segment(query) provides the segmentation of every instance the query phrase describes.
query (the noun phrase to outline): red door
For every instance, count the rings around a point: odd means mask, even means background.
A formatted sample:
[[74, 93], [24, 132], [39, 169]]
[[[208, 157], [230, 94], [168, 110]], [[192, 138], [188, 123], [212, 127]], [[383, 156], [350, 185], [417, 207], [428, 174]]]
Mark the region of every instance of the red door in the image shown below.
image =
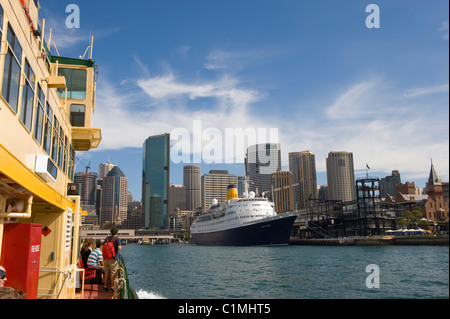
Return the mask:
[[4, 225], [2, 252], [0, 264], [5, 267], [7, 274], [7, 280], [5, 285], [23, 291], [26, 295], [28, 299], [37, 299], [39, 271], [39, 266], [41, 246], [41, 233], [42, 225], [29, 223], [12, 223]]

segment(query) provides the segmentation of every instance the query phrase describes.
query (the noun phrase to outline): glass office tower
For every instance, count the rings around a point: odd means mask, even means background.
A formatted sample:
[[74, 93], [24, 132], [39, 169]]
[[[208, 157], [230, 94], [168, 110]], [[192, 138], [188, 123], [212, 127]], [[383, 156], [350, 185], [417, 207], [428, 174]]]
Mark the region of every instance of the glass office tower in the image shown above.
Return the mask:
[[163, 134], [149, 137], [143, 144], [143, 165], [142, 198], [144, 210], [144, 228], [159, 229], [167, 229], [168, 225], [167, 220], [167, 209], [169, 184], [170, 138], [170, 134]]

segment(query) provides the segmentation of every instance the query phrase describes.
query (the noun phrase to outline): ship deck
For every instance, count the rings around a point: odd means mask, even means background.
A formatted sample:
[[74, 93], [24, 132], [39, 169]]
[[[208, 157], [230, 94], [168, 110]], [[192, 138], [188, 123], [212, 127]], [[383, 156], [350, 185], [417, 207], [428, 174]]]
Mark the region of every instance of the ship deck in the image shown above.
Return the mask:
[[79, 299], [112, 299], [114, 293], [110, 292], [105, 292], [103, 291], [104, 285], [102, 284], [97, 284], [85, 283], [84, 286], [84, 292], [82, 295], [81, 288], [77, 289], [76, 294], [76, 298]]

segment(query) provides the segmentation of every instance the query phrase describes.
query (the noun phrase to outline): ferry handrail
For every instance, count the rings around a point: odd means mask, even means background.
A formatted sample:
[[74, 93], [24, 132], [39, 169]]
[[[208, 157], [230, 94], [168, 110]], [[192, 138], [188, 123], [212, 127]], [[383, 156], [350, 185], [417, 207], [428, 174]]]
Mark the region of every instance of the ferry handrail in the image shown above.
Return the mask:
[[[39, 288], [37, 289], [43, 291], [41, 290], [51, 291], [50, 293], [46, 294], [39, 294], [36, 296], [47, 297], [54, 297], [56, 296], [58, 300], [68, 276], [65, 272], [56, 267], [40, 267], [38, 272], [45, 272], [58, 273], [58, 275], [53, 288]], [[64, 280], [58, 293], [54, 295], [54, 292], [56, 288], [61, 274], [65, 275], [64, 276]]]
[[[120, 253], [119, 255], [119, 268], [116, 275], [116, 285], [114, 297], [116, 298], [127, 299], [136, 299], [138, 298], [132, 287], [130, 286], [126, 267], [124, 258]], [[120, 287], [120, 283], [123, 283], [123, 287]]]

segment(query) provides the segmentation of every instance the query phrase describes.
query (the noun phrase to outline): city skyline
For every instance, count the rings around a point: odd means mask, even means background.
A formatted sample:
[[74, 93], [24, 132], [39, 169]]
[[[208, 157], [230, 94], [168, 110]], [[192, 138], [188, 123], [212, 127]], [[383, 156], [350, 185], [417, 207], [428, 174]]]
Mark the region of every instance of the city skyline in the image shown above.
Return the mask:
[[[409, 2], [376, 1], [380, 11], [380, 28], [368, 28], [365, 23], [367, 17], [366, 4], [349, 1], [294, 2], [286, 1], [254, 1], [215, 3], [200, 0], [188, 3], [176, 0], [165, 2], [143, 2], [138, 11], [133, 7], [117, 10], [113, 4], [106, 7], [100, 2], [80, 2], [80, 29], [65, 28], [67, 1], [51, 1], [39, 14], [53, 30], [52, 36], [62, 56], [83, 55], [92, 33], [94, 37], [93, 58], [99, 65], [96, 106], [93, 127], [101, 127], [103, 139], [98, 149], [85, 154], [80, 152], [76, 155], [94, 167], [108, 158], [120, 166], [130, 181], [130, 188], [135, 198], [140, 198], [141, 163], [132, 155], [142, 153], [141, 142], [149, 136], [170, 132], [178, 127], [192, 133], [193, 121], [202, 121], [203, 129], [214, 128], [223, 134], [226, 128], [277, 128], [282, 151], [282, 170], [288, 170], [288, 152], [310, 150], [316, 155], [317, 185], [326, 184], [325, 155], [332, 151], [345, 151], [354, 153], [355, 177], [364, 176], [366, 162], [372, 169], [371, 174], [381, 177], [389, 175], [392, 170], [400, 170], [403, 181], [415, 181], [418, 186], [425, 186], [431, 157], [440, 177], [449, 180], [448, 102], [448, 2]], [[189, 162], [202, 167], [202, 173], [214, 169], [225, 169], [236, 175], [243, 175], [243, 158], [235, 158], [232, 165]], [[182, 164], [171, 164], [171, 183], [182, 184]], [[123, 38], [131, 44], [118, 49], [117, 41]], [[78, 163], [77, 171], [84, 171], [83, 165]]]
[[[169, 184], [172, 185], [183, 186], [184, 166], [200, 166], [200, 178], [211, 170], [218, 170], [231, 166], [224, 164], [209, 164], [205, 165], [177, 164], [178, 169], [176, 170], [177, 174], [174, 178], [173, 174], [173, 169], [172, 167], [174, 164], [170, 162], [170, 167]], [[401, 170], [393, 170], [383, 175], [385, 172], [374, 172], [367, 165], [362, 169], [354, 169], [354, 177], [355, 183], [357, 178], [364, 177], [368, 174], [371, 176], [379, 178], [380, 180], [387, 177], [394, 171], [401, 173]], [[411, 182], [415, 182], [416, 186], [419, 187], [424, 188], [429, 178], [429, 170], [427, 176], [419, 179], [406, 179], [402, 178], [402, 183]], [[321, 173], [317, 172], [317, 189], [321, 186], [328, 185], [327, 176], [327, 171]], [[142, 188], [142, 167], [140, 171], [141, 176], [141, 180], [137, 181], [139, 190], [136, 192], [137, 196], [132, 192], [131, 187], [128, 187], [133, 196], [133, 200], [141, 201], [142, 193], [138, 193]], [[242, 165], [241, 169], [236, 169], [229, 171], [229, 174], [233, 174], [239, 177], [244, 176], [244, 163], [238, 165]], [[443, 178], [438, 169], [437, 172], [438, 177], [442, 179], [448, 183], [448, 179]], [[281, 171], [288, 171], [292, 172], [289, 168], [282, 164], [283, 170]], [[142, 163], [142, 152], [138, 161]], [[430, 162], [427, 163], [428, 168], [433, 161], [430, 158]], [[110, 159], [106, 162], [100, 162], [98, 166], [105, 163], [110, 162]], [[120, 164], [109, 163], [115, 166], [116, 165], [120, 167]], [[91, 170], [90, 172], [98, 173], [97, 171]], [[242, 171], [242, 175], [239, 175], [238, 171]], [[311, 152], [309, 151], [300, 151], [303, 152]], [[326, 161], [326, 157], [322, 160]], [[352, 151], [347, 153], [353, 153]]]

